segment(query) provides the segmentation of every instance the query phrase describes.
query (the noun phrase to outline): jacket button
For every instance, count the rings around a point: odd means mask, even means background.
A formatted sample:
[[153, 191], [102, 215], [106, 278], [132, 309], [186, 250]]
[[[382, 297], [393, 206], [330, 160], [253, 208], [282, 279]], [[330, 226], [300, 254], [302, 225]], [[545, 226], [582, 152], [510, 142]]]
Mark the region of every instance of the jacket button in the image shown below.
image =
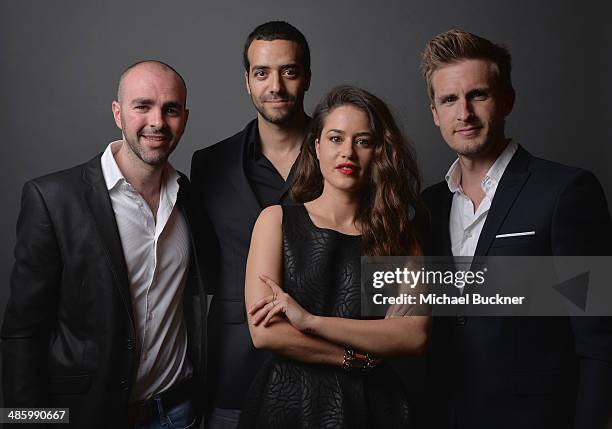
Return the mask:
[[459, 316], [457, 316], [457, 324], [461, 326], [464, 326], [466, 323], [466, 317], [461, 315]]
[[128, 389], [128, 385], [127, 380], [123, 379], [120, 382], [120, 386], [123, 391], [127, 391]]
[[127, 350], [133, 350], [135, 345], [135, 343], [133, 339], [128, 339], [126, 342], [126, 346]]

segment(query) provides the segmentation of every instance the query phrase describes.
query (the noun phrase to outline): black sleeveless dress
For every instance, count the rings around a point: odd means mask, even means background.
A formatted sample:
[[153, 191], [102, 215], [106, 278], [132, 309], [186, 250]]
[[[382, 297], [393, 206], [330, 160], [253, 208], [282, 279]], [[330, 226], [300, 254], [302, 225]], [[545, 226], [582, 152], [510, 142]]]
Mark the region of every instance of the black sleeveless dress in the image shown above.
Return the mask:
[[[341, 428], [410, 427], [410, 411], [406, 395], [396, 374], [384, 364], [375, 368], [370, 372], [347, 371], [337, 367], [302, 363], [274, 354], [263, 366], [250, 387], [240, 421], [239, 428]], [[303, 205], [283, 206], [283, 289], [308, 311], [315, 315], [351, 318], [360, 318], [360, 260], [359, 237], [346, 235], [333, 230], [319, 228], [314, 225]]]

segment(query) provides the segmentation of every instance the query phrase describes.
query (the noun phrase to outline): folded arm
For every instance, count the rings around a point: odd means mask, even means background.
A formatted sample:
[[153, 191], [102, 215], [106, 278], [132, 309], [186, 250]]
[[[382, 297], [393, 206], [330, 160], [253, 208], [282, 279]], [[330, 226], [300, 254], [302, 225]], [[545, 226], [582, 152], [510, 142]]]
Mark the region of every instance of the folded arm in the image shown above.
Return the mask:
[[413, 354], [419, 355], [425, 352], [429, 320], [427, 316], [413, 316], [395, 317], [378, 320], [359, 320], [331, 317], [314, 316], [304, 329], [308, 332], [334, 342], [342, 342], [350, 348], [356, 349], [380, 357], [388, 357], [401, 356]]
[[[274, 206], [266, 209], [262, 212], [254, 227], [247, 263], [245, 282], [245, 301], [247, 309], [251, 308], [256, 302], [271, 294], [271, 289], [259, 278], [262, 274], [274, 279], [278, 284], [281, 278], [282, 264], [282, 210], [280, 206]], [[253, 315], [247, 314], [250, 333], [255, 347], [270, 350], [292, 359], [308, 363], [323, 364], [341, 366], [343, 361], [344, 348], [338, 345], [318, 337], [301, 332], [290, 324], [286, 319], [280, 317], [274, 318], [274, 323], [267, 326], [253, 324]]]
[[383, 320], [364, 320], [335, 317], [326, 317], [313, 315], [304, 310], [291, 296], [287, 294], [271, 279], [266, 276], [262, 276], [262, 281], [270, 287], [273, 293], [264, 297], [248, 309], [253, 325], [274, 326], [275, 320], [280, 314], [284, 315], [295, 328], [304, 333], [314, 335], [343, 346], [380, 357], [391, 357], [415, 354], [419, 355], [425, 351], [428, 335], [429, 316], [401, 316], [389, 315]]
[[336, 345], [354, 349], [380, 357], [389, 357], [423, 353], [426, 346], [429, 321], [429, 316], [388, 317], [383, 320], [360, 320], [344, 318], [315, 316], [306, 311], [278, 286], [281, 268], [282, 236], [281, 229], [282, 211], [273, 209], [261, 215], [255, 229], [249, 259], [256, 250], [259, 256], [276, 243], [275, 250], [279, 253], [275, 261], [266, 261], [257, 267], [247, 264], [247, 290], [251, 281], [251, 289], [257, 288], [259, 292], [248, 297], [246, 301], [252, 336], [255, 342], [257, 333], [270, 329], [288, 320], [292, 327], [302, 334], [314, 336]]

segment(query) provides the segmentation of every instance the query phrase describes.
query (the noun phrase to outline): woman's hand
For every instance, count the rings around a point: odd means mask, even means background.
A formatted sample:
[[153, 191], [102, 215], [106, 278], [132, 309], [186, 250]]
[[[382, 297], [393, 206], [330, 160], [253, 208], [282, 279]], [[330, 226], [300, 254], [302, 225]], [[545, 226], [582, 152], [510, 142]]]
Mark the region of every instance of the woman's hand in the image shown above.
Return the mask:
[[259, 279], [271, 288], [272, 294], [265, 297], [254, 304], [248, 311], [249, 314], [252, 318], [252, 324], [256, 326], [262, 322], [264, 326], [268, 326], [272, 318], [279, 313], [284, 315], [291, 325], [303, 332], [308, 331], [308, 328], [314, 316], [305, 310], [288, 294], [283, 291], [278, 284], [266, 276], [260, 274]]

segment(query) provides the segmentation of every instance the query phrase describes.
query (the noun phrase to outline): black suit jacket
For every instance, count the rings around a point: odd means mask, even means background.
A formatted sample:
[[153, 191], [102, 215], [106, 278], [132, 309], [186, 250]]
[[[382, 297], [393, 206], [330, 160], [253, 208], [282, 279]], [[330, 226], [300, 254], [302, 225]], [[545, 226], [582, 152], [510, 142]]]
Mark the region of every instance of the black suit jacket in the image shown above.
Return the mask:
[[240, 132], [218, 143], [195, 152], [192, 159], [191, 176], [195, 198], [208, 214], [218, 238], [220, 262], [220, 278], [213, 290], [214, 297], [211, 303], [209, 315], [209, 378], [211, 406], [230, 409], [241, 409], [248, 389], [253, 378], [269, 353], [254, 348], [247, 325], [244, 298], [245, 270], [253, 227], [262, 209], [245, 174], [244, 159], [248, 135], [256, 125], [256, 120], [251, 122]]
[[[136, 338], [126, 266], [115, 217], [102, 172], [99, 154], [88, 163], [30, 181], [24, 185], [20, 214], [17, 227], [16, 259], [11, 278], [11, 292], [1, 333], [3, 362], [2, 382], [6, 407], [69, 407], [71, 425], [77, 427], [123, 427], [127, 425], [128, 402], [137, 367]], [[195, 370], [198, 399], [202, 401], [205, 369], [205, 351], [206, 303], [204, 286], [208, 281], [208, 269], [201, 263], [208, 252], [205, 241], [193, 239], [207, 233], [204, 219], [193, 211], [187, 178], [181, 174], [177, 205], [184, 214], [192, 234], [192, 261], [184, 294], [184, 310], [188, 335], [188, 353]]]
[[[580, 317], [460, 317], [434, 317], [429, 353], [431, 404], [434, 427], [481, 428], [597, 428], [602, 427], [612, 405], [612, 324], [610, 318]], [[533, 157], [520, 146], [508, 166], [498, 186], [477, 246], [475, 255], [561, 255], [612, 255], [612, 225], [602, 188], [592, 173]], [[449, 220], [452, 196], [445, 181], [424, 190], [423, 196], [432, 216], [424, 251], [429, 255], [451, 255]], [[505, 238], [494, 238], [499, 234], [515, 233], [534, 230], [536, 235]]]

